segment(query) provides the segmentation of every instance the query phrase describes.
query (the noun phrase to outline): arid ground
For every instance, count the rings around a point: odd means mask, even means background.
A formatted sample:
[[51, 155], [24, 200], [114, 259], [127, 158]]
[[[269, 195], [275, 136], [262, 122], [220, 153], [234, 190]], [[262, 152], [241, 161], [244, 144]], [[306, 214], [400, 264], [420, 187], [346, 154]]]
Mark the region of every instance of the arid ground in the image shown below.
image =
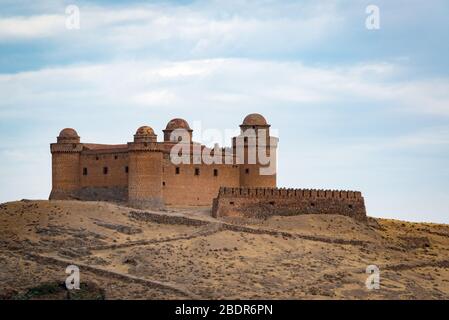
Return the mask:
[[[416, 223], [370, 218], [368, 225], [340, 215], [306, 215], [290, 217], [275, 216], [265, 220], [219, 220], [209, 217], [209, 209], [177, 208], [160, 212], [135, 210], [124, 206], [100, 202], [56, 201], [35, 201], [24, 200], [0, 205], [0, 299], [62, 299], [66, 298], [113, 299], [389, 299], [449, 299], [449, 225]], [[77, 265], [80, 270], [83, 296], [69, 296], [63, 284], [67, 276], [64, 269], [71, 264]], [[380, 270], [380, 289], [368, 290], [365, 285], [367, 265], [376, 265]]]

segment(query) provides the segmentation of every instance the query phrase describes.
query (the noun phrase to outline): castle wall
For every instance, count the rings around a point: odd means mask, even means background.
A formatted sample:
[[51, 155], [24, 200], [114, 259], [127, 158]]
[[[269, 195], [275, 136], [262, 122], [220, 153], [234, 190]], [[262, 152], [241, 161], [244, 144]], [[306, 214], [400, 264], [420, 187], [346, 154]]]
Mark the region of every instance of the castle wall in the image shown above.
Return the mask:
[[[80, 186], [83, 187], [118, 187], [116, 186], [126, 187], [128, 183], [128, 174], [126, 169], [128, 166], [129, 159], [127, 151], [120, 153], [97, 153], [81, 154], [79, 176], [80, 174]], [[85, 168], [88, 173], [83, 172]], [[107, 168], [107, 172], [105, 173], [105, 168]]]
[[[220, 187], [224, 186], [235, 187], [239, 186], [239, 170], [238, 166], [227, 164], [215, 164], [207, 165], [203, 164], [199, 165], [189, 164], [174, 165], [167, 157], [164, 161], [163, 170], [163, 196], [166, 205], [179, 206], [210, 206], [213, 200], [217, 195]], [[195, 174], [195, 169], [199, 169], [198, 175]], [[176, 173], [176, 168], [179, 168], [179, 174]], [[214, 175], [214, 170], [216, 170], [217, 176]]]
[[270, 175], [264, 175], [260, 174], [261, 165], [256, 164], [243, 164], [239, 166], [240, 176], [240, 180], [239, 184], [243, 187], [259, 187], [272, 188], [276, 187], [276, 174]]
[[238, 217], [257, 217], [261, 218], [274, 215], [278, 215], [287, 216], [305, 214], [338, 214], [348, 216], [360, 221], [366, 221], [366, 211], [363, 197], [360, 192], [354, 191], [323, 190], [305, 189], [251, 188], [238, 187], [240, 188], [220, 188], [218, 196], [213, 202], [212, 216], [217, 217], [229, 216]]
[[80, 180], [80, 187], [73, 194], [74, 197], [81, 200], [114, 201], [127, 201], [128, 195], [128, 174], [127, 169], [129, 160], [127, 152], [82, 152], [80, 158], [79, 174]]

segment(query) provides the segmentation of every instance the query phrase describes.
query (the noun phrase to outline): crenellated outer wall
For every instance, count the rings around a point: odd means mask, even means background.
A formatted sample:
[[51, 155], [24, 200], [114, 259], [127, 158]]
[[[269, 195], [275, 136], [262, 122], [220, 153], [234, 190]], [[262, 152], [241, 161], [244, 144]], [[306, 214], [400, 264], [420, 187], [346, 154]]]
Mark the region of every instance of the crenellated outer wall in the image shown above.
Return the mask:
[[360, 221], [367, 221], [364, 199], [361, 192], [355, 191], [326, 190], [304, 189], [255, 188], [249, 188], [241, 187], [233, 188], [221, 187], [218, 196], [213, 201], [212, 215], [215, 217], [251, 217], [262, 218], [274, 215], [288, 216], [306, 214], [338, 214], [348, 216]]

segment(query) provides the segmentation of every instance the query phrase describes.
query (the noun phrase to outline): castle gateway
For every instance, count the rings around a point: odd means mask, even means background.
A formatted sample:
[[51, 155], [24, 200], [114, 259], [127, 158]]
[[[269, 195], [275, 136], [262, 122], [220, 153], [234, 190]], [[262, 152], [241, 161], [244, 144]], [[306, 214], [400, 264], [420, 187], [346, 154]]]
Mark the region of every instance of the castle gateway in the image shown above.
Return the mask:
[[[232, 148], [210, 149], [192, 140], [192, 130], [186, 121], [178, 118], [169, 121], [163, 133], [163, 141], [157, 141], [157, 136], [150, 126], [142, 126], [136, 131], [133, 141], [126, 144], [110, 145], [81, 142], [77, 132], [70, 128], [63, 129], [57, 138], [57, 142], [51, 144], [52, 162], [52, 190], [49, 199], [71, 199], [127, 202], [132, 206], [141, 208], [150, 207], [161, 207], [165, 205], [178, 206], [211, 206], [213, 200], [218, 194], [220, 187], [249, 187], [276, 188], [276, 172], [263, 172], [264, 168], [276, 166], [277, 138], [270, 137], [270, 126], [261, 114], [251, 114], [245, 117], [240, 127], [241, 131], [240, 135], [232, 139]], [[188, 161], [173, 161], [173, 149], [188, 150], [187, 155]], [[270, 158], [271, 164], [259, 158], [259, 152], [253, 158], [248, 150], [252, 147], [259, 151], [263, 148], [263, 155]], [[221, 161], [206, 164], [203, 160], [202, 154], [219, 155]], [[183, 160], [187, 156], [184, 151]]]

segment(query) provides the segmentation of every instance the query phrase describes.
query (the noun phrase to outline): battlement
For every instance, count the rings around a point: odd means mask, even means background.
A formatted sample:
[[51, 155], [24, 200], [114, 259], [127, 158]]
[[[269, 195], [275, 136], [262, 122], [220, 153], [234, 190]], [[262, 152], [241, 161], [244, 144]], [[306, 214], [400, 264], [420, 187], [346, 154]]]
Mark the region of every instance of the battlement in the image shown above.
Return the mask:
[[81, 152], [83, 148], [82, 144], [76, 143], [52, 143], [50, 146], [51, 153], [74, 153]]
[[254, 217], [259, 218], [274, 215], [326, 214], [337, 214], [349, 216], [361, 221], [366, 221], [366, 212], [363, 195], [358, 191], [334, 190], [300, 189], [274, 188], [228, 187], [220, 187], [217, 198], [214, 199], [212, 213], [214, 217], [226, 216], [247, 217]]
[[274, 188], [262, 188], [240, 187], [221, 187], [218, 194], [218, 197], [227, 197], [250, 198], [302, 198], [315, 199], [319, 198], [336, 199], [344, 199], [363, 200], [361, 192], [357, 191], [335, 190], [311, 189]]
[[128, 144], [128, 151], [132, 152], [133, 151], [148, 151], [159, 152], [163, 152], [163, 150], [161, 146], [156, 142], [131, 142], [129, 143]]

